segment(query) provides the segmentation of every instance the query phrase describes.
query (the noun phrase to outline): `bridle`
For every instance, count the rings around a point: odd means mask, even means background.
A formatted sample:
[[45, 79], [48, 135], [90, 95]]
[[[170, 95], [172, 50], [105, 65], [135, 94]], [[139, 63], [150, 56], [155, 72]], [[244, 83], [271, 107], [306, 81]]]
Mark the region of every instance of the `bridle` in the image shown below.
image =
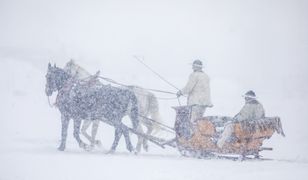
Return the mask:
[[[57, 100], [60, 92], [64, 92], [63, 91], [68, 85], [73, 83], [73, 80], [72, 83], [68, 83], [70, 82], [69, 79], [71, 78], [68, 78], [64, 83], [61, 88], [58, 88], [57, 86], [58, 95], [57, 93], [56, 102], [55, 103], [51, 103], [50, 100], [49, 96], [50, 98], [50, 96], [47, 95], [47, 97], [48, 103], [51, 108], [55, 107], [57, 104]], [[69, 90], [71, 89], [70, 87]], [[56, 82], [55, 84], [57, 84]]]
[[49, 106], [52, 108], [56, 106], [54, 105], [57, 103], [52, 104], [50, 103], [50, 99], [48, 95], [47, 97]]

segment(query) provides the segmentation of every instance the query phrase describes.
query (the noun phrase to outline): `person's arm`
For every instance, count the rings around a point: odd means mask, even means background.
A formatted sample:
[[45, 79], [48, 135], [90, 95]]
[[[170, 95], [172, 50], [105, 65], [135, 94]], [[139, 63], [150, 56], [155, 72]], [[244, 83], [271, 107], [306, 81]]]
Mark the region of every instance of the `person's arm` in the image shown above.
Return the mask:
[[258, 113], [256, 113], [258, 117], [256, 118], [264, 118], [265, 116], [265, 111], [261, 103], [260, 105], [259, 103], [258, 107], [257, 111], [258, 109]]
[[234, 116], [233, 120], [236, 121], [241, 121], [248, 118], [249, 111], [248, 113], [249, 110], [247, 106], [248, 105], [244, 105], [244, 106], [240, 111], [239, 113]]

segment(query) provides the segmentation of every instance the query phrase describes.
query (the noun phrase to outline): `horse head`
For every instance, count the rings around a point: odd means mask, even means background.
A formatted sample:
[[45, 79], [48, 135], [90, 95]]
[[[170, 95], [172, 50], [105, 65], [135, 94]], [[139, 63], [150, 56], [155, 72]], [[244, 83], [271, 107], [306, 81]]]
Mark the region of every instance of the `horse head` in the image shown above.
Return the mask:
[[54, 64], [54, 66], [52, 66], [49, 62], [48, 64], [48, 68], [46, 76], [45, 75], [46, 79], [45, 92], [47, 96], [51, 96], [53, 92], [60, 90], [63, 86], [66, 81], [66, 80], [70, 78], [69, 74], [64, 71], [63, 69], [59, 68]]

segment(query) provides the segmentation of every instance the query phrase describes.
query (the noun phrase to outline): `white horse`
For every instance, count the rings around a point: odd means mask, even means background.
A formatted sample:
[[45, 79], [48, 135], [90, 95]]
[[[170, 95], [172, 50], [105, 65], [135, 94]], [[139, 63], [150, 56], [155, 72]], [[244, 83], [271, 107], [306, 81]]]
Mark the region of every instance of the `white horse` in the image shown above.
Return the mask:
[[77, 64], [76, 64], [74, 60], [71, 59], [70, 61], [66, 63], [65, 67], [63, 69], [73, 77], [78, 79], [79, 80], [85, 80], [93, 76], [83, 68]]
[[[130, 86], [126, 88], [128, 88], [136, 95], [138, 103], [138, 107], [139, 121], [138, 131], [145, 134], [150, 135], [154, 132], [157, 132], [159, 129], [158, 123], [161, 123], [161, 117], [159, 111], [159, 106], [157, 98], [154, 94], [140, 87], [134, 86]], [[81, 130], [81, 132], [90, 142], [92, 146], [99, 145], [102, 143], [98, 140], [96, 140], [96, 137], [99, 124], [99, 120], [94, 121], [84, 120]], [[64, 69], [78, 79], [83, 80], [87, 79], [91, 79], [91, 74], [71, 60], [66, 65]], [[145, 151], [148, 151], [148, 145], [147, 140], [140, 136], [138, 136], [138, 142], [136, 146], [137, 153], [141, 151], [141, 145]], [[87, 130], [90, 126], [92, 122], [92, 126], [91, 135], [87, 134]], [[127, 111], [128, 114], [131, 111]], [[146, 127], [146, 132], [144, 131]]]

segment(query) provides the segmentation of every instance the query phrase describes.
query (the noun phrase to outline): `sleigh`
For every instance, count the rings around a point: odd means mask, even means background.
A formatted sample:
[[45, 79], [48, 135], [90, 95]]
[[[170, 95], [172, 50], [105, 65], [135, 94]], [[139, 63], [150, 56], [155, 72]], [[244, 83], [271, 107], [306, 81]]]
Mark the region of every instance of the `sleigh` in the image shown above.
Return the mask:
[[[183, 156], [202, 158], [221, 158], [242, 159], [251, 158], [250, 155], [254, 158], [260, 158], [259, 153], [265, 150], [272, 150], [272, 148], [262, 146], [265, 139], [270, 139], [275, 132], [285, 137], [282, 127], [280, 117], [268, 117], [261, 119], [248, 122], [233, 122], [231, 117], [223, 116], [208, 116], [198, 119], [193, 124], [190, 119], [191, 115], [191, 106], [179, 106], [174, 108], [176, 111], [176, 117], [175, 124], [173, 129], [175, 133], [175, 138], [170, 140], [166, 140], [152, 136], [141, 134], [131, 129], [134, 133], [145, 138], [163, 148], [166, 146], [170, 146], [178, 149]], [[217, 142], [223, 132], [226, 124], [234, 123], [234, 131], [232, 137], [225, 143], [223, 147], [218, 147]]]
[[[275, 132], [284, 136], [284, 133], [282, 127], [281, 122], [279, 117], [269, 117], [257, 120], [246, 122], [233, 122], [231, 117], [217, 116], [209, 116], [198, 119], [192, 124], [190, 119], [191, 107], [189, 106], [173, 107], [176, 111], [176, 120], [175, 124], [176, 140], [177, 147], [181, 154], [185, 156], [202, 157], [206, 157], [232, 155], [238, 155], [237, 158], [245, 158], [252, 155], [255, 158], [259, 158], [259, 152], [265, 150], [272, 150], [272, 148], [267, 148], [263, 147], [263, 141], [272, 137]], [[232, 137], [225, 143], [223, 147], [218, 147], [217, 142], [224, 130], [225, 124], [234, 123]]]

